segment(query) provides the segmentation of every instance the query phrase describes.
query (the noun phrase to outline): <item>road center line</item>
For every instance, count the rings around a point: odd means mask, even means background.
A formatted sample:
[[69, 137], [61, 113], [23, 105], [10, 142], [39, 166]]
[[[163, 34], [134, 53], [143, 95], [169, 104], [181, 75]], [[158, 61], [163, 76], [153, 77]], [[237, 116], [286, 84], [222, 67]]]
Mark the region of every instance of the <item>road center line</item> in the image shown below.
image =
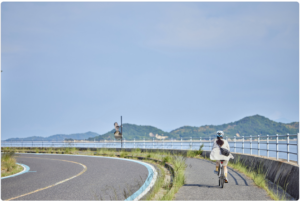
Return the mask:
[[33, 157], [21, 157], [24, 158], [34, 158], [38, 159], [55, 160], [67, 162], [73, 163], [81, 165], [84, 169], [79, 173], [78, 174], [67, 179], [61, 181], [49, 186], [42, 188], [36, 190], [22, 195], [18, 196], [8, 199], [9, 200], [11, 200], [19, 198], [25, 196], [41, 191], [55, 186], [70, 180], [79, 176], [84, 173], [87, 169], [87, 167], [83, 164], [73, 161], [64, 160], [54, 159], [43, 158]]

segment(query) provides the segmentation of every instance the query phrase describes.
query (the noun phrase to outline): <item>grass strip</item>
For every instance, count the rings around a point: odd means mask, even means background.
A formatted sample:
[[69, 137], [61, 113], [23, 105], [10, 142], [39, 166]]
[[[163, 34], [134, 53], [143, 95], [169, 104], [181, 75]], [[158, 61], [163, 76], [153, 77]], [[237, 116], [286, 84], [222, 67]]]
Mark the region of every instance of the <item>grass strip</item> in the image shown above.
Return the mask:
[[20, 165], [16, 164], [15, 155], [15, 153], [13, 152], [5, 152], [2, 154], [1, 161], [1, 177], [5, 177], [8, 176], [21, 172], [23, 169], [24, 168]]

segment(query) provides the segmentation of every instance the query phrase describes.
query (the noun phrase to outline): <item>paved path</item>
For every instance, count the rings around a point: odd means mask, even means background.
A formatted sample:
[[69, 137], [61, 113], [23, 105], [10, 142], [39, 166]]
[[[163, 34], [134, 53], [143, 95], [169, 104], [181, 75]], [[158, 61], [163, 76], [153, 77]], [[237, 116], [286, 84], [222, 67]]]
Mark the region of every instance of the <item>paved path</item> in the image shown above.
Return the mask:
[[189, 166], [186, 169], [186, 184], [182, 187], [179, 190], [175, 196], [175, 200], [272, 200], [267, 194], [264, 190], [256, 186], [251, 179], [249, 179], [244, 175], [228, 167], [228, 175], [229, 183], [225, 183], [223, 190], [219, 186], [218, 179], [217, 175], [212, 172], [215, 168], [215, 163], [207, 160], [201, 159], [192, 159], [188, 158], [185, 163]]
[[[20, 154], [17, 158], [17, 162], [30, 166], [30, 171], [21, 175], [1, 180], [1, 199], [6, 200], [12, 198], [18, 197], [17, 200], [119, 200], [123, 200], [138, 190], [145, 181], [148, 175], [148, 171], [146, 167], [138, 163], [121, 160], [97, 157], [72, 156], [62, 155], [47, 155], [25, 154]], [[48, 188], [31, 194], [27, 194], [46, 187]], [[71, 177], [78, 175], [75, 179]], [[26, 196], [17, 197], [24, 194]], [[54, 184], [58, 185], [48, 187]], [[65, 181], [62, 183], [58, 182]]]

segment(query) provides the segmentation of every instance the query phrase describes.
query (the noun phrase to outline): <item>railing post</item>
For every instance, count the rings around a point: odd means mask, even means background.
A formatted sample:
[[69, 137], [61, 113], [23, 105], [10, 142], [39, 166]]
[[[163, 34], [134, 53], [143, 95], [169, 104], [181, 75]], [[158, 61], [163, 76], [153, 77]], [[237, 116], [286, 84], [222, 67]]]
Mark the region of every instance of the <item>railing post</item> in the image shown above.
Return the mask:
[[250, 155], [252, 155], [252, 135], [250, 135]]
[[192, 136], [191, 139], [191, 151], [193, 149], [193, 145]]
[[258, 134], [258, 156], [260, 156], [260, 138]]
[[211, 150], [211, 137], [209, 137], [209, 150]]
[[173, 149], [173, 138], [171, 138], [171, 149]]
[[164, 148], [164, 137], [163, 139], [163, 150]]
[[33, 146], [33, 140], [32, 142], [32, 148]]
[[244, 155], [244, 135], [242, 138], [242, 151]]
[[201, 138], [200, 136], [199, 148], [201, 145]]
[[145, 137], [144, 139], [144, 150], [145, 148]]
[[299, 155], [298, 151], [299, 147], [299, 133], [297, 133], [297, 163], [299, 166]]
[[289, 162], [289, 134], [287, 134], [287, 162]]
[[236, 136], [234, 136], [234, 151], [236, 154]]
[[181, 138], [181, 151], [182, 149], [182, 136]]
[[153, 143], [152, 144], [153, 146], [152, 146], [154, 150], [154, 137], [153, 139]]
[[278, 134], [276, 134], [276, 157], [277, 161], [279, 158], [278, 145]]
[[269, 135], [267, 135], [267, 156], [269, 159]]

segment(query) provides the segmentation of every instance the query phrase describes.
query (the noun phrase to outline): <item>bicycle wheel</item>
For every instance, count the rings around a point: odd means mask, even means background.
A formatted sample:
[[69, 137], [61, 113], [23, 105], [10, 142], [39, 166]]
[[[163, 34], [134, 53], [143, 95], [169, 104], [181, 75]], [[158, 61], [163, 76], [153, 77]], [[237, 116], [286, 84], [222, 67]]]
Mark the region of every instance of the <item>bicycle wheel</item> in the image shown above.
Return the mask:
[[225, 187], [224, 186], [224, 178], [225, 178], [224, 174], [224, 170], [223, 165], [221, 169], [221, 174], [220, 178], [221, 188]]
[[221, 183], [220, 176], [220, 172], [221, 166], [219, 165], [218, 171], [219, 185], [220, 187]]

